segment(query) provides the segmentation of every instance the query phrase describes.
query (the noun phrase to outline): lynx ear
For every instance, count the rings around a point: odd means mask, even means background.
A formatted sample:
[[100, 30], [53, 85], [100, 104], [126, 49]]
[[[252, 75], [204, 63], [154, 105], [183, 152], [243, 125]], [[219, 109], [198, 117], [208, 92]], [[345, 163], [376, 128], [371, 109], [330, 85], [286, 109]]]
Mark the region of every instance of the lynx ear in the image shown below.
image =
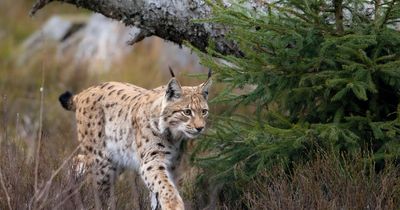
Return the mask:
[[166, 93], [166, 97], [167, 101], [174, 99], [180, 98], [182, 94], [182, 90], [181, 86], [177, 80], [176, 81], [175, 75], [171, 67], [169, 65], [169, 70], [172, 78], [169, 82], [167, 86]]
[[166, 93], [165, 98], [166, 96], [167, 101], [180, 98], [182, 94], [182, 90], [181, 86], [174, 76], [169, 82], [167, 86]]
[[212, 73], [211, 68], [208, 73], [208, 78], [206, 82], [200, 85], [201, 94], [202, 94], [207, 101], [208, 98], [209, 88], [211, 87], [212, 83], [211, 75]]

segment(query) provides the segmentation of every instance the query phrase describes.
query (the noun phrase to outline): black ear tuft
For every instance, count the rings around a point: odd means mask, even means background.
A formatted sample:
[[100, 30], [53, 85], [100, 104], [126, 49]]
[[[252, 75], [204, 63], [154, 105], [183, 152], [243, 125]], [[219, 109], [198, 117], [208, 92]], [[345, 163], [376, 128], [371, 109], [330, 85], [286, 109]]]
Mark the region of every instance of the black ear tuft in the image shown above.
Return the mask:
[[169, 70], [172, 77], [175, 77], [175, 75], [171, 67], [169, 65]]
[[206, 82], [200, 85], [201, 94], [202, 94], [207, 101], [208, 98], [209, 88], [211, 87], [212, 81], [211, 76], [212, 72], [210, 68], [208, 74], [208, 78]]

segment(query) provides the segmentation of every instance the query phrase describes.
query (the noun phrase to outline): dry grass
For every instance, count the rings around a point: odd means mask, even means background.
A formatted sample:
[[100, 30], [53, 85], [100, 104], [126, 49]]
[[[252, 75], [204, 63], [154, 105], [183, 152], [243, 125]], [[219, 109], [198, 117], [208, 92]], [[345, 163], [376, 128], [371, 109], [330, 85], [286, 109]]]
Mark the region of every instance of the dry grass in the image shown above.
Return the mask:
[[283, 167], [278, 167], [271, 171], [266, 171], [254, 180], [245, 193], [243, 200], [247, 205], [249, 209], [358, 209], [397, 209], [400, 205], [400, 178], [399, 169], [389, 163], [383, 171], [375, 171], [374, 162], [366, 157], [358, 156], [350, 160], [346, 160], [330, 155], [323, 154], [315, 160], [308, 163], [295, 166], [290, 175], [281, 168]]
[[321, 153], [312, 161], [295, 165], [288, 172], [287, 167], [278, 164], [273, 168], [264, 171], [254, 178], [246, 182], [239, 182], [235, 183], [236, 187], [242, 189], [241, 194], [233, 195], [231, 190], [233, 186], [223, 186], [220, 193], [215, 195], [217, 199], [216, 205], [218, 209], [235, 210], [252, 209], [293, 210], [330, 209], [334, 210], [345, 209], [359, 210], [368, 209], [380, 210], [399, 209], [400, 203], [400, 169], [394, 163], [386, 163], [384, 169], [377, 169], [376, 164], [372, 159], [370, 155], [357, 155], [351, 158], [338, 157], [332, 154]]

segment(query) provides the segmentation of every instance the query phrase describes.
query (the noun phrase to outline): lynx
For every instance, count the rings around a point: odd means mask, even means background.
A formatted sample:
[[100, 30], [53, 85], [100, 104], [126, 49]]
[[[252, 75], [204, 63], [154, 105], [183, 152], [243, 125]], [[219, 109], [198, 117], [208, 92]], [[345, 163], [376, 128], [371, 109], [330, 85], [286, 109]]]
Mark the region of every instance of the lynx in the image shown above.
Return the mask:
[[131, 168], [138, 172], [151, 194], [151, 209], [176, 210], [184, 209], [184, 204], [176, 185], [177, 170], [182, 156], [181, 145], [183, 141], [196, 138], [205, 131], [206, 121], [208, 114], [208, 91], [211, 85], [211, 71], [209, 71], [207, 81], [197, 86], [181, 86], [170, 68], [172, 77], [167, 85], [149, 90], [127, 83], [107, 82], [100, 85], [91, 87], [76, 95], [66, 92], [59, 97], [62, 106], [66, 109], [75, 112], [77, 124], [78, 140], [81, 146], [81, 153], [74, 158], [75, 165], [74, 172], [77, 177], [88, 172], [92, 175], [97, 187], [101, 201], [107, 201], [110, 196], [110, 189], [120, 172], [127, 168]]

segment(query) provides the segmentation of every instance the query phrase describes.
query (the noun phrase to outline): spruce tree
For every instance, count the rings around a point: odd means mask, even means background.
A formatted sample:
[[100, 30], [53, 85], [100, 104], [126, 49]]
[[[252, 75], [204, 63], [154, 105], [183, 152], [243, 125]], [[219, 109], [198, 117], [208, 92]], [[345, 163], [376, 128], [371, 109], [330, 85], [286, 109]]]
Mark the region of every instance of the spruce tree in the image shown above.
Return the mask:
[[[213, 4], [213, 17], [210, 21], [228, 26], [231, 30], [226, 36], [238, 44], [243, 53], [243, 57], [218, 54], [211, 42], [207, 54], [201, 54], [202, 62], [216, 73], [216, 78], [219, 83], [223, 83], [225, 87], [212, 102], [229, 107], [221, 116], [215, 116], [208, 136], [199, 143], [197, 154], [208, 154], [196, 156], [196, 163], [204, 169], [212, 180], [225, 183], [232, 188], [243, 188], [250, 179], [256, 176], [259, 172], [279, 163], [289, 166], [294, 163], [310, 160], [317, 151], [323, 150], [348, 155], [361, 151], [371, 152], [376, 160], [397, 160], [400, 153], [400, 105], [400, 34], [396, 27], [400, 19], [400, 2], [393, 0], [336, 0], [332, 1], [312, 0], [285, 0], [264, 4], [264, 9], [249, 8], [246, 2], [233, 3], [232, 7], [226, 8], [220, 4]], [[234, 190], [230, 193], [241, 193]]]

